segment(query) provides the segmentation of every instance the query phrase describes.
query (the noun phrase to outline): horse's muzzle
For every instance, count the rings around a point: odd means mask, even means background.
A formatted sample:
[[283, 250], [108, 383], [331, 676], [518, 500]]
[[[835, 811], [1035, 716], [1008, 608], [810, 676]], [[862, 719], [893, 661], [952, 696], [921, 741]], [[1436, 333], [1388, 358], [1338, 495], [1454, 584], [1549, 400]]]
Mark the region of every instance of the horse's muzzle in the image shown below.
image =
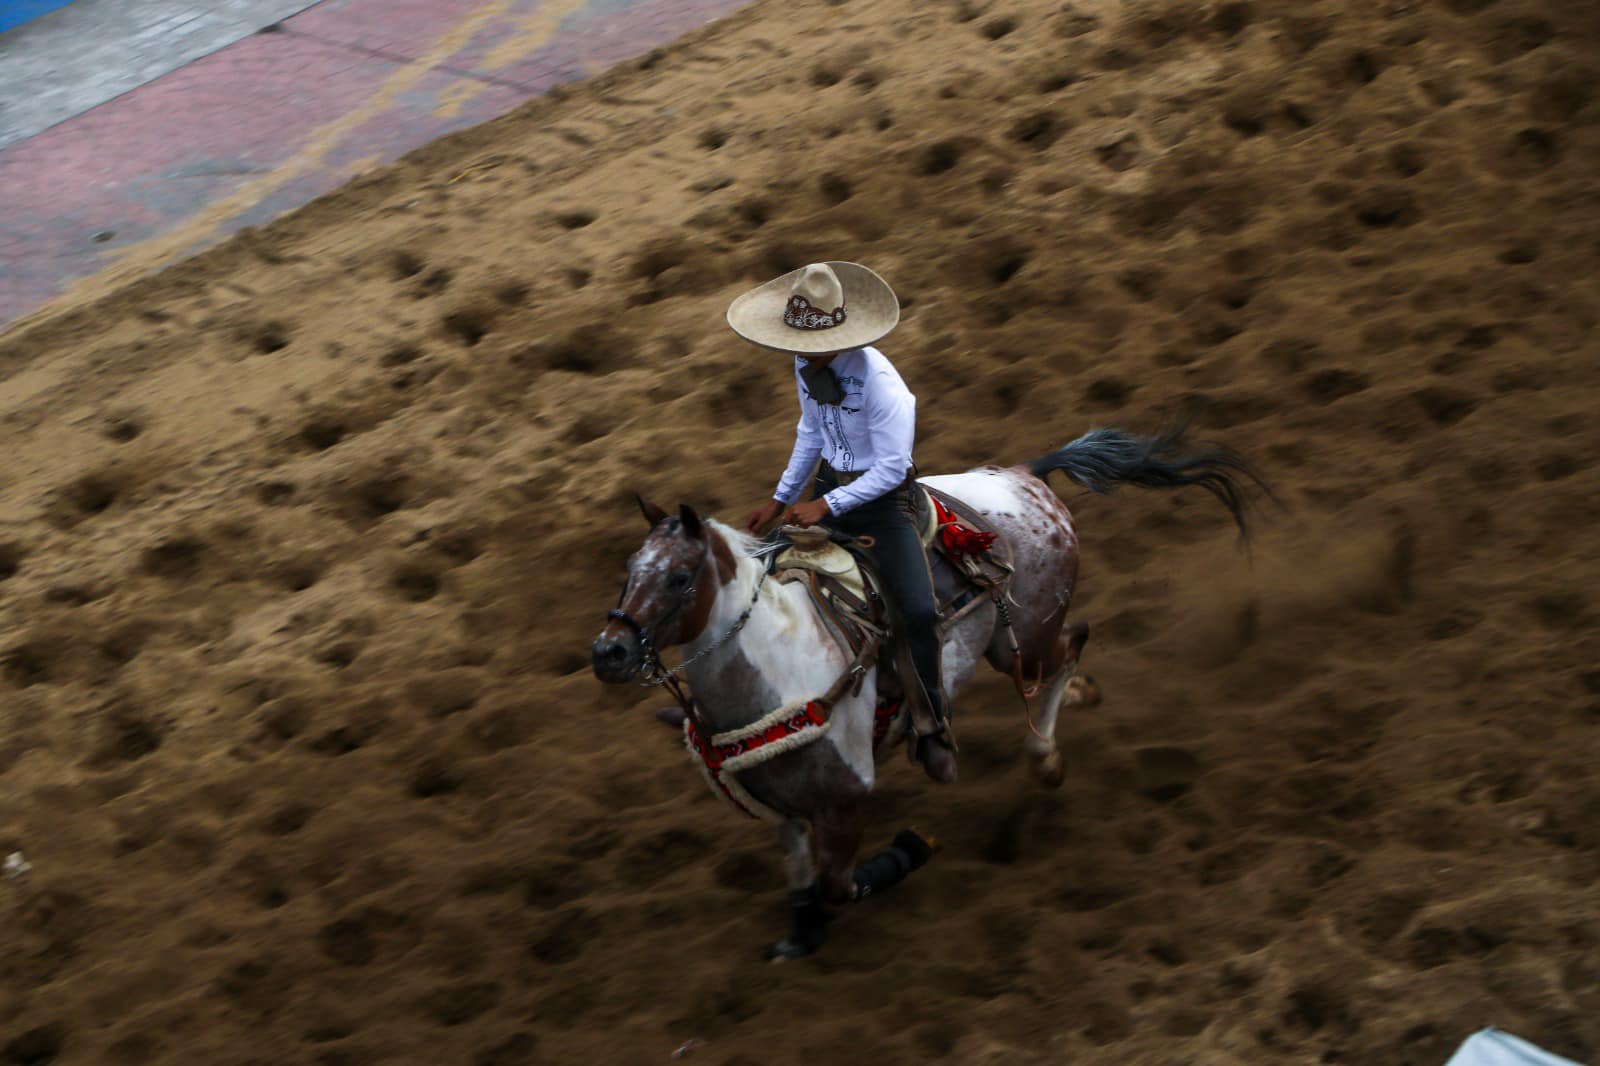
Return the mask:
[[613, 625], [604, 630], [593, 642], [591, 650], [592, 667], [597, 679], [607, 683], [621, 683], [631, 680], [639, 671], [642, 665], [643, 654], [638, 635], [623, 627]]

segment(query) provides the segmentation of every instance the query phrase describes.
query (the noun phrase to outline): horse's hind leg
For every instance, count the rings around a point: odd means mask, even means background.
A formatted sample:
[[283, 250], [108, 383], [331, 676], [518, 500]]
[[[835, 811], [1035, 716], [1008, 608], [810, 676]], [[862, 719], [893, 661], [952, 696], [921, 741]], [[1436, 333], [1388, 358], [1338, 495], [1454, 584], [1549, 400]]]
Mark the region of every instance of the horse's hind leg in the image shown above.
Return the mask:
[[1029, 735], [1024, 739], [1035, 777], [1050, 788], [1059, 787], [1064, 777], [1063, 763], [1055, 735], [1058, 717], [1062, 706], [1091, 706], [1099, 701], [1098, 691], [1091, 680], [1077, 676], [1078, 663], [1089, 633], [1088, 626], [1082, 622], [1075, 622], [1063, 628], [1052, 657], [1055, 668]]
[[813, 953], [825, 942], [830, 915], [823, 903], [818, 883], [817, 864], [810, 828], [804, 820], [791, 817], [781, 825], [778, 833], [780, 846], [784, 853], [784, 869], [788, 887], [791, 912], [791, 929], [789, 935], [768, 949], [767, 958], [776, 961], [801, 957]]

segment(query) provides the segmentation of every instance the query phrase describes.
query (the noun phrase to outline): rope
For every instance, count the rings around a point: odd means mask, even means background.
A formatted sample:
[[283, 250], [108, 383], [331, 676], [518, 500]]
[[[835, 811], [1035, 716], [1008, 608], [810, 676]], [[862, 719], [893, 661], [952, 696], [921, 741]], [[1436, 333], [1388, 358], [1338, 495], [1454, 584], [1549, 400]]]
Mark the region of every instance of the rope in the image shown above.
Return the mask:
[[1045, 743], [1052, 743], [1051, 739], [1040, 733], [1034, 722], [1031, 709], [1031, 697], [1037, 693], [1043, 678], [1043, 666], [1041, 662], [1038, 681], [1030, 688], [1025, 684], [1022, 673], [1022, 655], [1008, 607], [1003, 596], [996, 596], [995, 601], [1000, 619], [1005, 627], [1012, 656], [1012, 666], [1011, 675], [1018, 694], [1023, 703], [1026, 723], [1034, 736]]

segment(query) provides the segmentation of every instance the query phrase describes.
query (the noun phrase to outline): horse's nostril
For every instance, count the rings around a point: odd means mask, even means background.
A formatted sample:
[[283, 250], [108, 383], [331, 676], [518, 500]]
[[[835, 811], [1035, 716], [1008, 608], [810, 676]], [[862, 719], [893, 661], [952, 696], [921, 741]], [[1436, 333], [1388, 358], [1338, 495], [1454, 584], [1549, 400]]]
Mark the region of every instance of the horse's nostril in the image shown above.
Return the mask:
[[622, 643], [615, 641], [596, 642], [593, 651], [593, 656], [596, 663], [611, 666], [621, 666], [626, 660], [629, 653]]
[[637, 668], [639, 652], [629, 639], [619, 639], [608, 635], [597, 638], [592, 644], [591, 651], [593, 669], [601, 681], [620, 682], [627, 679]]

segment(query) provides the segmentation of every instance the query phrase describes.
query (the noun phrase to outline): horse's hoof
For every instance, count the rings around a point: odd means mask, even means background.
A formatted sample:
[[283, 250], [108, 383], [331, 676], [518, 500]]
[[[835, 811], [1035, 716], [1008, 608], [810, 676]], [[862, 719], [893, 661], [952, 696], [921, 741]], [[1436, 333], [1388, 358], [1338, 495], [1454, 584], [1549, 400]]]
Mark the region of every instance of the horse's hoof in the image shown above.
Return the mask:
[[1049, 788], [1058, 788], [1062, 785], [1064, 778], [1064, 764], [1059, 751], [1052, 751], [1042, 756], [1035, 756], [1033, 762], [1033, 771], [1036, 779], [1043, 785]]
[[673, 706], [666, 706], [657, 709], [654, 714], [658, 721], [672, 729], [681, 731], [686, 718], [686, 714], [681, 707]]
[[1064, 694], [1064, 701], [1068, 706], [1093, 707], [1100, 705], [1102, 697], [1099, 686], [1091, 677], [1080, 675], [1072, 678], [1068, 681]]
[[820, 941], [814, 944], [808, 944], [789, 937], [785, 938], [767, 948], [765, 954], [766, 961], [775, 963], [802, 958], [815, 953], [822, 946]]

